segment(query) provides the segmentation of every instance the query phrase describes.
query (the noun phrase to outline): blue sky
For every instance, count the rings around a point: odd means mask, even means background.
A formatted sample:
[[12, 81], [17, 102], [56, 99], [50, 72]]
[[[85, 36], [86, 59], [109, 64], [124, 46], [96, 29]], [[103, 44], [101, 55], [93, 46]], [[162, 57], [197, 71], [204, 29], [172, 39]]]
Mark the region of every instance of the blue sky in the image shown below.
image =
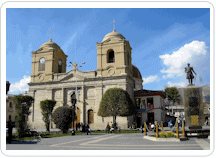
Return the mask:
[[[100, 8], [80, 9], [60, 8], [51, 9], [47, 8], [41, 9], [31, 8], [29, 9], [7, 8], [6, 13], [6, 80], [11, 82], [10, 94], [19, 94], [19, 91], [23, 92], [28, 90], [27, 84], [30, 80], [32, 56], [31, 58], [31, 51], [36, 51], [44, 43], [49, 41], [50, 37], [50, 30], [53, 29], [52, 41], [58, 44], [68, 56], [67, 63], [75, 61], [75, 34], [76, 36], [76, 62], [80, 64], [85, 61], [87, 63], [80, 68], [81, 71], [97, 70], [97, 56], [96, 43], [101, 42], [104, 36], [113, 30], [112, 20], [115, 19], [115, 30], [123, 35], [129, 41], [132, 48], [132, 63], [140, 70], [143, 80], [143, 89], [163, 90], [165, 86], [176, 86], [183, 87], [188, 84], [184, 70], [188, 62], [193, 66], [196, 73], [196, 85], [203, 85], [210, 84], [210, 9], [206, 8], [189, 8], [185, 9], [177, 8], [173, 9], [145, 8], [126, 8], [104, 9]], [[72, 68], [68, 67], [67, 72]]]

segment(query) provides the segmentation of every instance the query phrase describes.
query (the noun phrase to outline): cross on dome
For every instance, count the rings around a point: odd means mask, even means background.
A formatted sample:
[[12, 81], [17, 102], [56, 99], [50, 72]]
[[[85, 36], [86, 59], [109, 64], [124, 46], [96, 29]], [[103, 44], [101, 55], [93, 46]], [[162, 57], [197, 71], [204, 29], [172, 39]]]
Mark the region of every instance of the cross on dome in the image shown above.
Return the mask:
[[113, 19], [112, 24], [113, 22], [113, 31], [115, 31], [115, 23], [118, 22]]
[[53, 32], [51, 28], [50, 34], [50, 38], [52, 41], [52, 34]]

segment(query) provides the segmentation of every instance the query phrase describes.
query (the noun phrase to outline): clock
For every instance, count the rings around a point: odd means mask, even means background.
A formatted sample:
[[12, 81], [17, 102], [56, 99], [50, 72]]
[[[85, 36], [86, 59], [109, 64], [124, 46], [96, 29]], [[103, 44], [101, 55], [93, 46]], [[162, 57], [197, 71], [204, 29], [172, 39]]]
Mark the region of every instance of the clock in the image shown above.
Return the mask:
[[41, 58], [40, 61], [40, 63], [44, 64], [45, 62], [45, 58]]
[[62, 65], [62, 62], [59, 58], [58, 64], [61, 65]]

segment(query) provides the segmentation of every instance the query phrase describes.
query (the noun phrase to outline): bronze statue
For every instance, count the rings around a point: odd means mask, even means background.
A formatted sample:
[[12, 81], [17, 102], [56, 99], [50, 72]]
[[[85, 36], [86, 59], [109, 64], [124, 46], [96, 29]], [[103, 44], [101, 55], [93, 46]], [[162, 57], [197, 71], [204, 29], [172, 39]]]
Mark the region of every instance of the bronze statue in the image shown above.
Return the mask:
[[[194, 78], [194, 75], [193, 74], [193, 73], [196, 75], [195, 71], [193, 70], [193, 67], [190, 67], [190, 63], [187, 64], [188, 65], [188, 67], [185, 67], [185, 71], [187, 73], [186, 79], [188, 79], [189, 82], [189, 85], [193, 85], [192, 83], [194, 83], [192, 82]], [[192, 73], [192, 72], [194, 72]]]

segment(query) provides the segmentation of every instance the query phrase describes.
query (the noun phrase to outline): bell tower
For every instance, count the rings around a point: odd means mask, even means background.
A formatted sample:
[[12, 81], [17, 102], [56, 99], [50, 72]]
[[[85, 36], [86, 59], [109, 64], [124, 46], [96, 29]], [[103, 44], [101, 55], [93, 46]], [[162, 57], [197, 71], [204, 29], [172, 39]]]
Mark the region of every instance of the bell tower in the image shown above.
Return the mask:
[[100, 77], [117, 76], [121, 76], [126, 74], [131, 75], [132, 75], [131, 53], [132, 48], [130, 46], [129, 41], [126, 40], [124, 36], [114, 30], [112, 32], [107, 34], [103, 39], [101, 43], [96, 43], [97, 49], [97, 76]]
[[48, 82], [53, 81], [53, 74], [56, 73], [65, 73], [66, 71], [66, 63], [67, 57], [62, 50], [56, 43], [52, 42], [52, 39], [49, 40], [49, 41], [40, 46], [40, 48], [36, 51], [32, 51], [32, 64], [31, 79], [31, 83], [40, 82]]

